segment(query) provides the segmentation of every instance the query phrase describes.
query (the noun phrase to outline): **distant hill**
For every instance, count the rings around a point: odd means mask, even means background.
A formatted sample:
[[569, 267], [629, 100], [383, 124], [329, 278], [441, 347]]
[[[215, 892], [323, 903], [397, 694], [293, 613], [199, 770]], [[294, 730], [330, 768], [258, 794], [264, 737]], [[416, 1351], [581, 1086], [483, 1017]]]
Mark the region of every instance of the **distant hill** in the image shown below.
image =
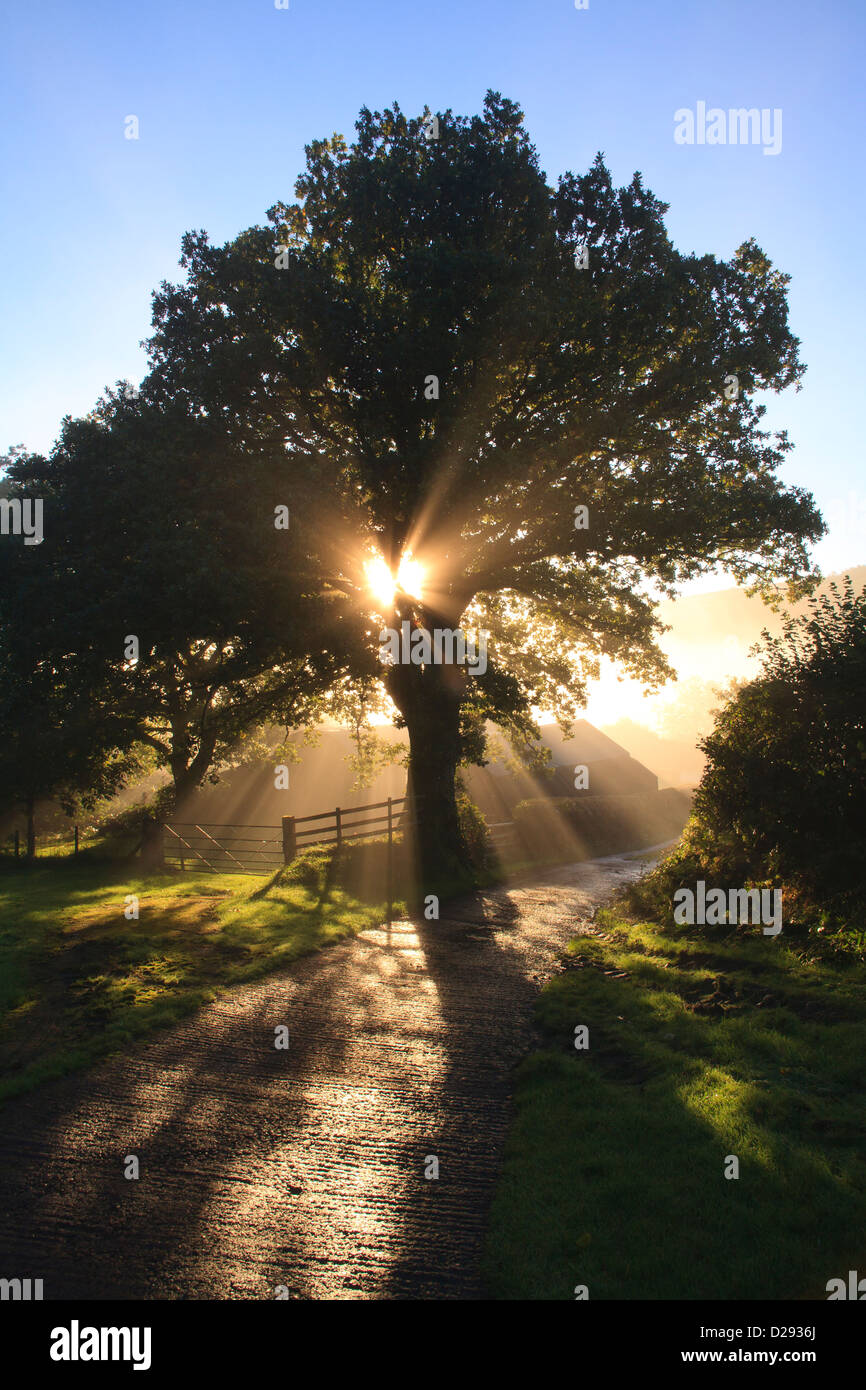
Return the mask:
[[[765, 605], [759, 597], [749, 597], [741, 588], [731, 588], [703, 594], [688, 595], [661, 603], [660, 610], [661, 621], [671, 625], [671, 637], [678, 643], [702, 646], [717, 640], [719, 636], [732, 636], [749, 645], [759, 640], [763, 628], [775, 633], [781, 630], [781, 618]], [[866, 565], [851, 567], [848, 572], [856, 589], [861, 589], [866, 582]], [[841, 585], [845, 574], [832, 574], [823, 581], [816, 593], [828, 592], [831, 581]], [[807, 600], [791, 606], [791, 612], [797, 615], [807, 612]]]

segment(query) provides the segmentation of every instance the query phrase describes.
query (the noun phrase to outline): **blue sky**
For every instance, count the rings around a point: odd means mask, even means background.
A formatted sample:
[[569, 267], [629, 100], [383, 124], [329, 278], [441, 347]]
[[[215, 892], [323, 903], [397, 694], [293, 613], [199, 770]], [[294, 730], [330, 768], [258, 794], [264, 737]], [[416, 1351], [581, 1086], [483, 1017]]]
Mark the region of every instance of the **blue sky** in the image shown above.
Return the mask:
[[[772, 400], [770, 418], [795, 440], [782, 477], [813, 490], [833, 529], [817, 556], [827, 571], [866, 561], [866, 480], [858, 412], [864, 363], [863, 174], [865, 7], [860, 0], [591, 0], [583, 11], [570, 0], [443, 0], [426, 5], [386, 0], [290, 0], [289, 10], [276, 10], [273, 0], [151, 0], [139, 4], [7, 0], [0, 41], [5, 115], [0, 143], [0, 193], [5, 211], [0, 232], [0, 444], [48, 450], [64, 414], [86, 413], [107, 383], [143, 375], [151, 292], [162, 279], [177, 279], [181, 233], [201, 226], [219, 241], [258, 221], [276, 200], [291, 197], [307, 141], [339, 131], [350, 137], [360, 105], [476, 112], [490, 87], [519, 102], [549, 179], [569, 168], [579, 173], [601, 149], [618, 184], [639, 168], [655, 194], [670, 204], [668, 225], [679, 248], [726, 256], [752, 234], [778, 266], [791, 274], [791, 318], [809, 368], [802, 392]], [[706, 106], [782, 109], [782, 152], [766, 156], [759, 145], [676, 145], [674, 111]], [[124, 139], [126, 116], [139, 117], [140, 139]]]

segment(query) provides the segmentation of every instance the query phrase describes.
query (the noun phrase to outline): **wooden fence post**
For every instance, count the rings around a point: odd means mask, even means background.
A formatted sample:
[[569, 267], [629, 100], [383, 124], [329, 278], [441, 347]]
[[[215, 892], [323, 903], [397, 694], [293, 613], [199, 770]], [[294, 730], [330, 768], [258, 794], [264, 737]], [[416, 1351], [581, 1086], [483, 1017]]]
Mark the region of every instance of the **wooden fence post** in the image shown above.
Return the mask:
[[338, 848], [342, 845], [342, 822], [341, 809], [338, 805], [336, 808], [336, 841]]
[[285, 864], [291, 863], [297, 855], [296, 825], [294, 816], [282, 816], [282, 825], [283, 855]]
[[390, 929], [393, 913], [393, 821], [392, 797], [388, 796], [387, 803], [388, 837], [387, 866], [387, 925]]

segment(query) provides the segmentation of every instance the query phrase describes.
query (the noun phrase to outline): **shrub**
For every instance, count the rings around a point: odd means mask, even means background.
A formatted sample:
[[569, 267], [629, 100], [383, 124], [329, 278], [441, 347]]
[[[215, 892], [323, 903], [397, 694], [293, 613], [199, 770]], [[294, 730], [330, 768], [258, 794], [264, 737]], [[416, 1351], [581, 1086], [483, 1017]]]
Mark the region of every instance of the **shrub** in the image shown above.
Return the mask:
[[631, 894], [635, 906], [643, 910], [666, 901], [668, 914], [673, 888], [693, 884], [699, 877], [717, 887], [782, 887], [786, 922], [805, 924], [817, 933], [840, 932], [861, 936], [866, 912], [863, 852], [866, 826], [866, 589], [855, 595], [849, 579], [842, 591], [833, 583], [830, 594], [810, 601], [808, 616], [786, 620], [780, 638], [763, 634], [764, 669], [757, 679], [743, 686], [718, 714], [713, 732], [701, 743], [708, 760], [682, 846]]
[[481, 871], [487, 870], [493, 862], [491, 843], [485, 817], [462, 786], [457, 791], [457, 809], [461, 828], [468, 850], [470, 861], [474, 869]]

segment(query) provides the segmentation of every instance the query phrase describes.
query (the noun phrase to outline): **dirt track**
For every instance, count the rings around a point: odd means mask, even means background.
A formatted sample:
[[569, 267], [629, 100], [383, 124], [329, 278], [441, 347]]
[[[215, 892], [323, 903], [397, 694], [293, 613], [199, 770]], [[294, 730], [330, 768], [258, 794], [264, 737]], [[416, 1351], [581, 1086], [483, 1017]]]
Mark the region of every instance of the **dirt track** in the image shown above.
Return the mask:
[[[68, 1077], [8, 1105], [0, 1117], [0, 1276], [43, 1278], [45, 1298], [273, 1298], [279, 1284], [295, 1299], [483, 1297], [478, 1270], [485, 1218], [507, 1125], [511, 1067], [532, 1046], [531, 1002], [567, 941], [614, 888], [639, 873], [640, 862], [612, 858], [553, 871], [543, 882], [478, 894], [449, 906], [447, 920], [366, 932], [262, 982], [237, 989], [187, 1022], [81, 1076]], [[122, 1166], [128, 1153], [140, 1158], [140, 1179], [125, 1180]], [[291, 1030], [288, 1051], [274, 1048], [274, 1028], [283, 1023]], [[425, 1179], [427, 1156], [439, 1158], [439, 1180]]]

